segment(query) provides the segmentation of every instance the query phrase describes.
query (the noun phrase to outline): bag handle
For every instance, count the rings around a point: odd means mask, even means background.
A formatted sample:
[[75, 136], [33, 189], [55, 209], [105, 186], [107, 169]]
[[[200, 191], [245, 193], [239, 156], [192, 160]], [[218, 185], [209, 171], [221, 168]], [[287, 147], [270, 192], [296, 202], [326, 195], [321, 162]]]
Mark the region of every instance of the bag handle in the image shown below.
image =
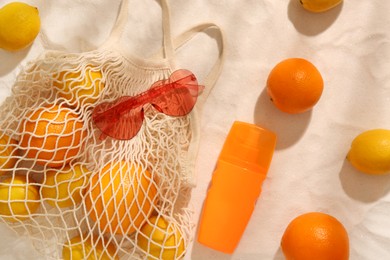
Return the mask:
[[[177, 36], [173, 40], [173, 50], [175, 51], [177, 50], [197, 35], [198, 33], [213, 29], [217, 31], [217, 34], [219, 42], [218, 46], [219, 50], [219, 54], [213, 66], [208, 74], [201, 85], [205, 85], [205, 88], [201, 95], [198, 99], [197, 103], [203, 104], [206, 100], [209, 94], [216, 83], [222, 70], [225, 58], [225, 50], [224, 52], [225, 40], [224, 35], [222, 29], [217, 25], [213, 23], [203, 23], [195, 26], [183, 32]], [[163, 54], [163, 50], [161, 50], [151, 57], [154, 58], [161, 57]], [[200, 105], [196, 107], [201, 107]]]
[[[163, 46], [162, 48], [164, 52], [164, 56], [162, 57], [169, 59], [174, 57], [174, 53], [171, 32], [170, 23], [170, 19], [171, 21], [169, 7], [167, 0], [160, 0], [162, 11], [162, 18], [163, 40]], [[110, 35], [107, 41], [102, 45], [108, 45], [118, 41], [123, 33], [124, 29], [126, 25], [129, 13], [129, 0], [122, 0], [120, 7], [118, 16]]]
[[[126, 25], [129, 14], [129, 0], [122, 0], [120, 4], [116, 21], [111, 31], [109, 36], [99, 48], [103, 47], [108, 46], [119, 41], [122, 35]], [[164, 58], [170, 59], [174, 57], [174, 53], [171, 33], [170, 22], [170, 15], [169, 6], [167, 0], [160, 0], [162, 11], [162, 20], [163, 38], [163, 42]], [[42, 44], [45, 49], [58, 50], [64, 51], [66, 49], [64, 47], [51, 41], [48, 37], [43, 30], [40, 31], [40, 37]]]
[[[197, 33], [206, 31], [210, 29], [214, 29], [218, 31], [219, 41], [218, 47], [219, 49], [219, 55], [213, 66], [208, 74], [205, 78], [203, 84], [205, 88], [201, 95], [199, 96], [196, 104], [194, 110], [189, 114], [190, 118], [193, 123], [191, 128], [192, 136], [188, 150], [186, 169], [190, 174], [190, 178], [186, 181], [186, 185], [190, 187], [195, 187], [197, 182], [195, 173], [198, 151], [198, 147], [200, 139], [200, 132], [199, 115], [200, 115], [208, 96], [215, 85], [218, 78], [222, 70], [225, 58], [225, 53], [224, 49], [225, 43], [224, 35], [220, 27], [213, 23], [204, 23], [195, 26], [179, 34], [173, 41], [173, 45], [175, 51], [192, 39]], [[163, 55], [163, 50], [160, 50], [160, 52], [156, 53], [154, 57]]]

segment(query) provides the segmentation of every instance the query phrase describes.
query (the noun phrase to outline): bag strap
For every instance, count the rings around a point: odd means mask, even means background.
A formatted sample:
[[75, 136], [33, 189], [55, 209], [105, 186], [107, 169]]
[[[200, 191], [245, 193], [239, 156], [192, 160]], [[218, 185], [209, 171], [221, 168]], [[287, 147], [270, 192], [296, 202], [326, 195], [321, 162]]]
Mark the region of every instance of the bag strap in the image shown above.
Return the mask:
[[[203, 23], [195, 26], [183, 32], [177, 36], [173, 40], [173, 50], [176, 51], [181, 47], [187, 43], [192, 39], [199, 33], [214, 29], [217, 33], [217, 35], [219, 42], [218, 46], [219, 50], [219, 54], [213, 66], [208, 74], [202, 83], [205, 87], [204, 91], [203, 91], [201, 96], [199, 96], [197, 103], [201, 103], [201, 105], [197, 105], [196, 107], [200, 108], [207, 99], [209, 94], [216, 83], [222, 70], [225, 58], [225, 50], [224, 52], [225, 40], [224, 35], [222, 29], [217, 25], [213, 23]], [[163, 50], [161, 50], [151, 57], [156, 58], [163, 56]]]
[[[99, 48], [107, 46], [119, 41], [121, 37], [126, 26], [129, 14], [129, 0], [122, 0], [119, 9], [116, 21], [112, 29], [108, 38]], [[163, 39], [163, 43], [164, 57], [168, 59], [173, 59], [174, 55], [170, 24], [170, 15], [169, 6], [167, 0], [160, 0], [162, 11], [162, 19]], [[47, 36], [43, 30], [40, 31], [40, 37], [42, 44], [45, 49], [60, 50], [65, 50], [64, 47], [51, 41]]]
[[[219, 42], [218, 46], [219, 50], [219, 54], [218, 57], [210, 71], [203, 81], [205, 88], [202, 93], [198, 98], [197, 103], [193, 111], [189, 115], [192, 122], [191, 132], [192, 136], [188, 150], [186, 162], [186, 170], [191, 174], [185, 184], [189, 187], [195, 187], [197, 182], [196, 175], [196, 170], [197, 159], [200, 137], [200, 128], [199, 117], [209, 94], [214, 86], [221, 72], [225, 57], [225, 53], [224, 49], [225, 43], [224, 35], [220, 27], [213, 23], [204, 23], [195, 26], [183, 32], [173, 39], [173, 46], [175, 51], [188, 42], [199, 33], [202, 32], [213, 29], [217, 31], [217, 35]], [[163, 50], [161, 50], [152, 57], [154, 58], [161, 57], [163, 54]]]
[[[171, 21], [169, 7], [167, 0], [160, 0], [162, 11], [162, 18], [163, 40], [163, 45], [162, 50], [163, 48], [164, 53], [163, 57], [169, 59], [174, 57], [174, 53], [171, 32], [170, 23], [170, 19]], [[129, 0], [122, 0], [116, 22], [107, 41], [103, 45], [103, 46], [111, 44], [118, 41], [123, 33], [124, 29], [126, 25], [129, 14]]]

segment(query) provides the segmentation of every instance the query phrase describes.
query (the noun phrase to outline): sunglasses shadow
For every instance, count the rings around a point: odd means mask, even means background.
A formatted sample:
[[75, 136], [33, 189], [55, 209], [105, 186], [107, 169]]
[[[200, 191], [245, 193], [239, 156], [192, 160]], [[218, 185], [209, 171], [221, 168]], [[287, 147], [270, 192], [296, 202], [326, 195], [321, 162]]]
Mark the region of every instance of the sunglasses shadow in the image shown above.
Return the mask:
[[260, 126], [268, 129], [276, 133], [278, 139], [277, 140], [276, 149], [285, 149], [291, 146], [297, 142], [304, 134], [310, 122], [312, 113], [311, 110], [303, 113], [297, 114], [291, 114], [285, 113], [276, 108], [270, 99], [266, 91], [266, 87], [264, 87], [258, 99], [255, 107], [254, 116], [254, 123]]

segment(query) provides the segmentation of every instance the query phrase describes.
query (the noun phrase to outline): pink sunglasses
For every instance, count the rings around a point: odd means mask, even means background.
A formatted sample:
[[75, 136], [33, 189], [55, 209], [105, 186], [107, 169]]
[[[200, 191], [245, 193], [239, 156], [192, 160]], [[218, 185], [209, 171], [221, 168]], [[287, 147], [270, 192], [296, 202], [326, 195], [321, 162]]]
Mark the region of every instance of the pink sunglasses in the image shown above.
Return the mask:
[[150, 89], [135, 96], [123, 96], [112, 102], [104, 102], [96, 106], [92, 114], [92, 119], [94, 123], [100, 130], [103, 134], [101, 138], [108, 136], [121, 140], [128, 140], [132, 138], [138, 133], [142, 126], [144, 118], [144, 104], [150, 104], [158, 111], [170, 116], [185, 116], [191, 112], [197, 100], [199, 92], [204, 89], [204, 86], [199, 85], [194, 74], [188, 70], [180, 69], [172, 73], [169, 78], [158, 81], [153, 84]]

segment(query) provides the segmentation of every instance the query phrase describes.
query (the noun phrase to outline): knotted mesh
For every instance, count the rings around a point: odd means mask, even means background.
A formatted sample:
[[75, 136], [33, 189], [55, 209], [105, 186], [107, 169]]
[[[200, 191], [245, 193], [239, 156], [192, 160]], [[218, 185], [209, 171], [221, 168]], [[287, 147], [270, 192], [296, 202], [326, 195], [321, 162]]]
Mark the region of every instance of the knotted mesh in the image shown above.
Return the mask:
[[45, 257], [51, 259], [69, 258], [78, 259], [76, 253], [90, 259], [177, 259], [184, 255], [193, 235], [192, 213], [187, 206], [190, 193], [187, 155], [192, 136], [190, 117], [169, 117], [146, 105], [144, 109], [144, 122], [138, 134], [130, 140], [122, 141], [104, 137], [91, 120], [92, 111], [95, 105], [104, 101], [112, 101], [124, 95], [135, 95], [148, 89], [155, 81], [169, 77], [171, 70], [167, 68], [152, 68], [139, 65], [113, 51], [95, 51], [81, 55], [50, 51], [28, 64], [18, 76], [12, 90], [12, 95], [5, 100], [0, 109], [0, 124], [2, 131], [0, 141], [0, 164], [1, 168], [0, 199], [0, 219], [9, 227], [22, 236], [28, 236], [37, 250]]

